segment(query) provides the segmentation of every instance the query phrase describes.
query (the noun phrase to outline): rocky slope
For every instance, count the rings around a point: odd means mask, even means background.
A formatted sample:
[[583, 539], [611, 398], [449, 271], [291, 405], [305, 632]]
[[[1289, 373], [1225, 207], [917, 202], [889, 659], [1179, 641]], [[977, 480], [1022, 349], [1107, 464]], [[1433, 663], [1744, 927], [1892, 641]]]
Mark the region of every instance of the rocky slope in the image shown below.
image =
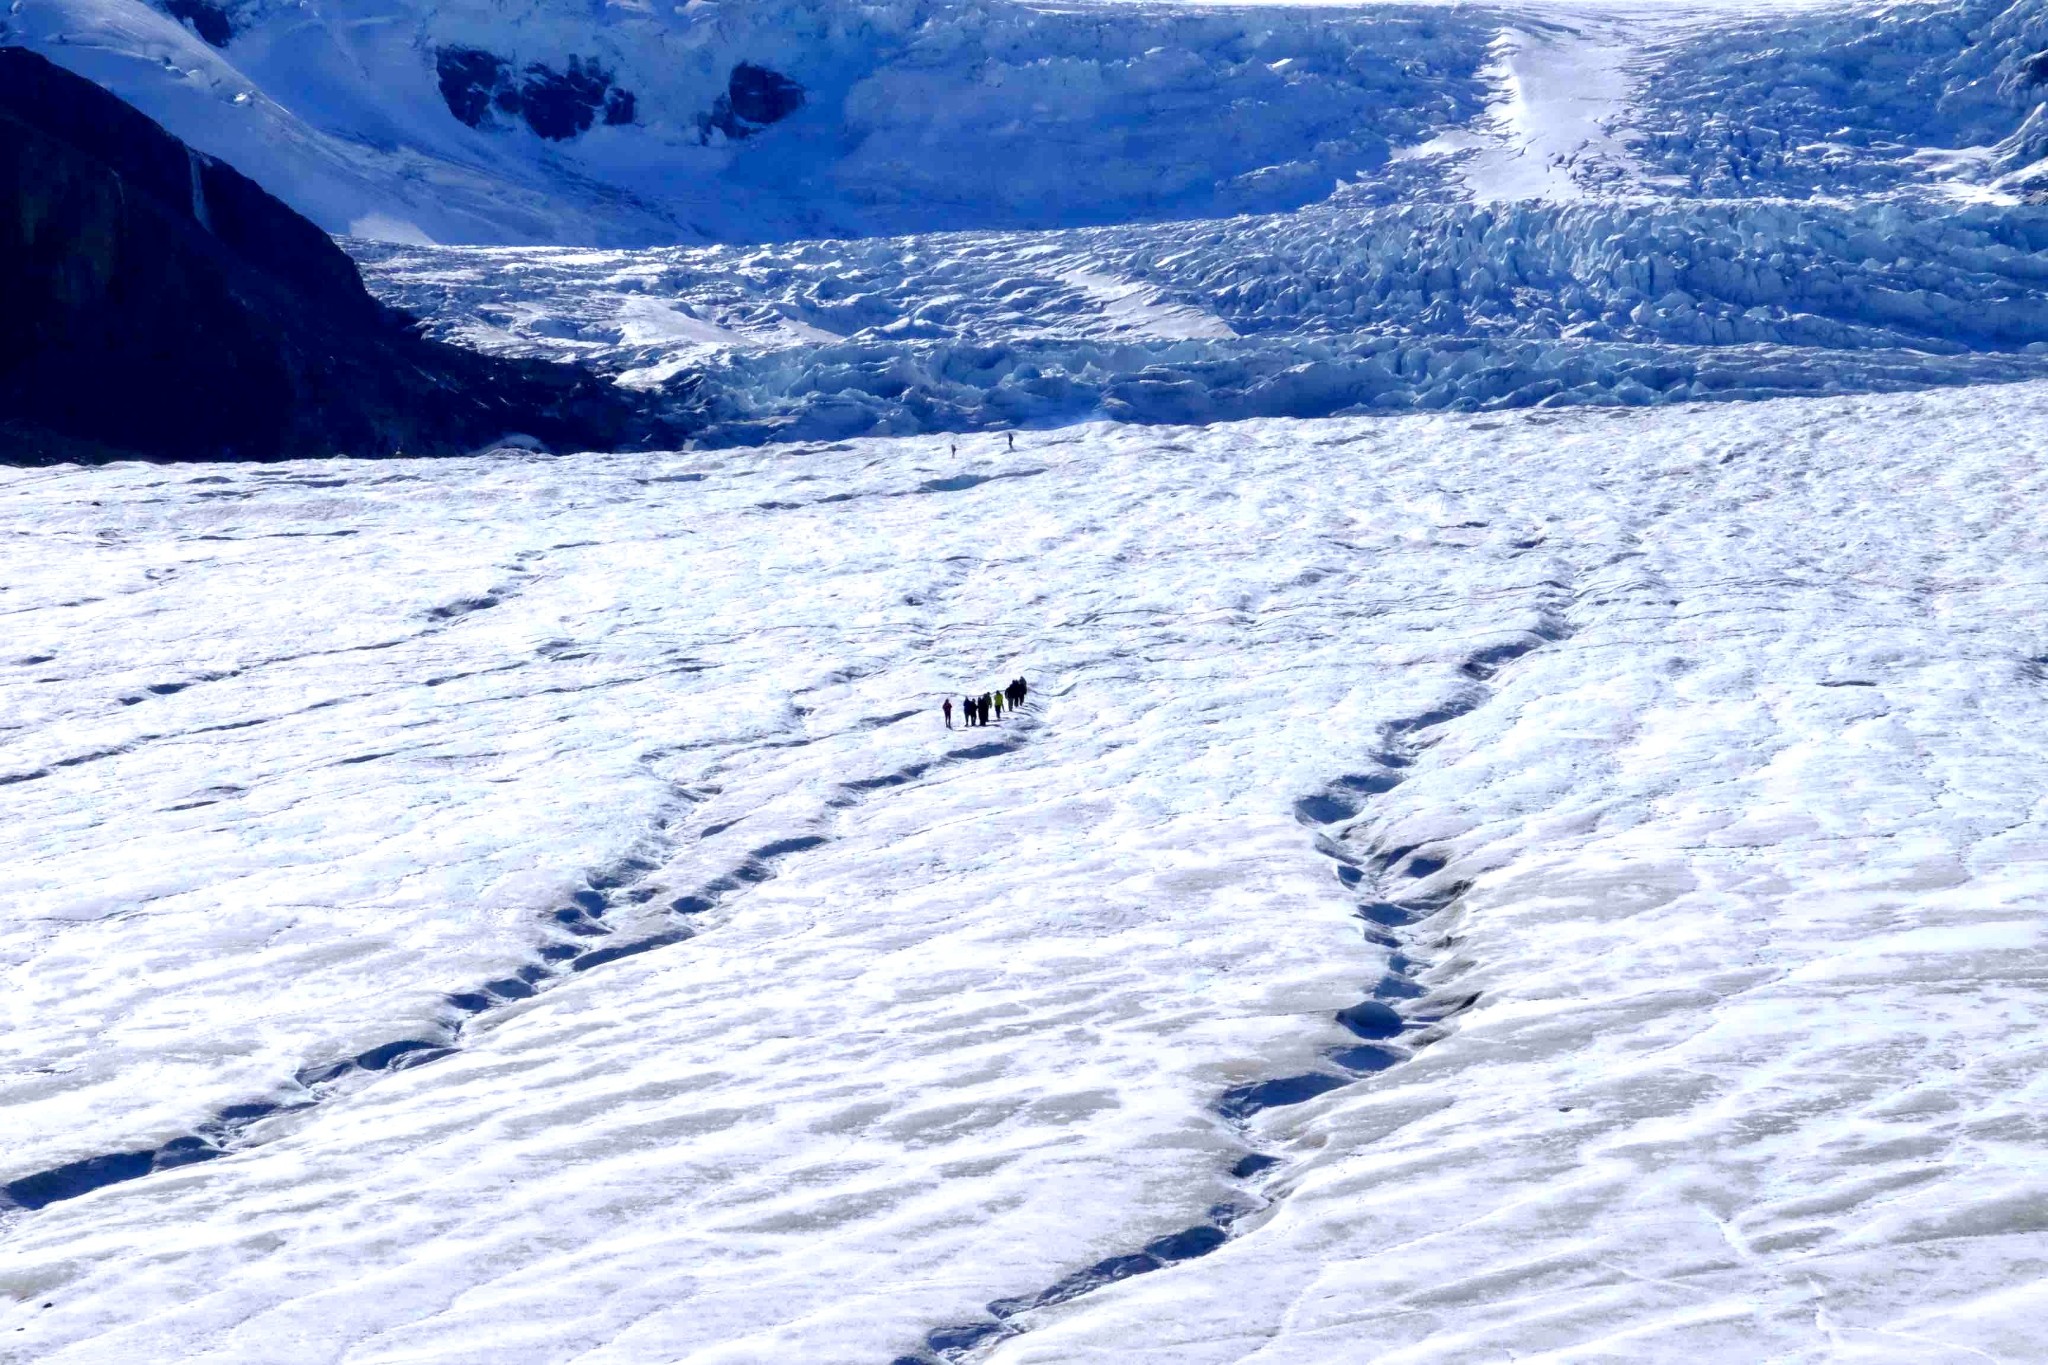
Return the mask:
[[192, 150], [108, 92], [22, 48], [0, 48], [0, 455], [15, 461], [137, 455], [189, 458], [271, 458], [327, 454], [458, 453], [517, 434], [553, 446], [609, 449], [654, 442], [662, 433], [636, 416], [633, 400], [579, 370], [543, 362], [488, 358], [418, 336], [410, 319], [371, 298], [346, 255], [325, 234], [237, 172]]

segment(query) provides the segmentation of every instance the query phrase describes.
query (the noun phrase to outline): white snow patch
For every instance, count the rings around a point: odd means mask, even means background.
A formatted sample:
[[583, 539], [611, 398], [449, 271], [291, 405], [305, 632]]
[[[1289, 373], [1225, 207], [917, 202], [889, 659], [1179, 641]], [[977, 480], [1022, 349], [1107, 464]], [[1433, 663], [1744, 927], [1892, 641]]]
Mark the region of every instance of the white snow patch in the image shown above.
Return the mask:
[[1222, 319], [1193, 306], [1164, 300], [1156, 288], [1086, 269], [1067, 272], [1058, 277], [1073, 285], [1098, 306], [1108, 335], [1173, 339], [1217, 338], [1237, 335]]
[[438, 244], [415, 223], [380, 212], [372, 212], [352, 220], [348, 227], [348, 235], [362, 239], [414, 246], [434, 246]]
[[674, 304], [651, 298], [628, 298], [622, 302], [616, 320], [618, 343], [629, 346], [644, 346], [656, 344], [679, 344], [686, 348], [712, 348], [743, 343], [746, 339], [739, 334], [706, 321]]
[[[1586, 22], [1574, 27], [1508, 28], [1496, 40], [1490, 74], [1499, 91], [1488, 111], [1495, 139], [1462, 164], [1461, 174], [1479, 201], [1580, 199], [1588, 192], [1577, 172], [1599, 168], [1605, 177], [1640, 174], [1631, 156], [1611, 130], [1625, 120], [1636, 46], [1627, 30], [1614, 23]], [[1439, 144], [1458, 135], [1447, 134], [1434, 141]]]

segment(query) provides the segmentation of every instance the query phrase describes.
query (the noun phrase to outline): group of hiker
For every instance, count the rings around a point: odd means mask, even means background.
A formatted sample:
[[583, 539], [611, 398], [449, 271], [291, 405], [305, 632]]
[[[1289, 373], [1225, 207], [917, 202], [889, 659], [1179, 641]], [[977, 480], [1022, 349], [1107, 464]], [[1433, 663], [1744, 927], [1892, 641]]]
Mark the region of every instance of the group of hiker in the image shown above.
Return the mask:
[[[1029, 692], [1028, 682], [1020, 676], [998, 691], [966, 696], [962, 699], [960, 709], [963, 728], [970, 726], [984, 726], [999, 720], [1006, 706], [1013, 712], [1021, 708]], [[953, 728], [954, 704], [950, 698], [943, 703], [942, 708], [947, 728]]]

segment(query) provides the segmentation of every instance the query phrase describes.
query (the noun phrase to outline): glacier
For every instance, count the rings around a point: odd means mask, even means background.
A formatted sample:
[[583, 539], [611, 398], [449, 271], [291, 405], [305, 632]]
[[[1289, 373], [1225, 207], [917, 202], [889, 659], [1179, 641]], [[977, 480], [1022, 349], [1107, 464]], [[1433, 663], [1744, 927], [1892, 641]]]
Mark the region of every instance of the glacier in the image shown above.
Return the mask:
[[[0, 1357], [45, 1362], [208, 1360], [1306, 1359], [1692, 1358], [2021, 1359], [2040, 1312], [2039, 949], [2043, 668], [2039, 450], [2048, 384], [1737, 404], [1069, 428], [1020, 440], [904, 438], [675, 454], [7, 471], [9, 902], [5, 1181], [104, 1153], [167, 1147], [167, 1170], [4, 1216]], [[967, 735], [942, 728], [939, 699], [1023, 672], [1035, 691], [1023, 717]], [[1118, 1280], [1147, 1246], [1210, 1253]], [[204, 1161], [220, 1115], [270, 1105]]]
[[1314, 207], [1282, 215], [1043, 233], [964, 233], [837, 243], [626, 250], [415, 247], [359, 242], [353, 245], [373, 290], [427, 320], [434, 335], [501, 354], [582, 360], [662, 395], [708, 445], [1055, 425], [1094, 417], [1181, 422], [1395, 410], [1657, 403], [2002, 381], [2042, 374], [2048, 336], [2048, 211], [2025, 206], [1717, 202], [1644, 205], [1594, 202]]
[[230, 159], [349, 243], [373, 288], [445, 339], [504, 354], [580, 360], [601, 369], [712, 446], [1043, 427], [1096, 419], [1170, 423], [1392, 411], [1704, 401], [1997, 382], [2042, 375], [2042, 127], [2048, 111], [2048, 24], [2034, 0], [1878, 5], [1561, 1], [1512, 7], [1101, 4], [1060, 9], [986, 0], [542, 7], [476, 0], [422, 7], [409, 1], [19, 0], [0, 32], [112, 87], [207, 153]]
[[[789, 0], [519, 6], [495, 0], [11, 0], [0, 27], [252, 175], [340, 238], [372, 290], [437, 338], [495, 354], [581, 362], [692, 435], [674, 452], [550, 452], [520, 433], [466, 458], [0, 468], [1, 846], [0, 1363], [763, 1362], [2026, 1362], [2048, 1317], [2041, 1062], [2044, 685], [2041, 431], [2048, 430], [2048, 7], [2032, 0], [1306, 5]], [[937, 708], [1023, 673], [1031, 704], [969, 735]]]

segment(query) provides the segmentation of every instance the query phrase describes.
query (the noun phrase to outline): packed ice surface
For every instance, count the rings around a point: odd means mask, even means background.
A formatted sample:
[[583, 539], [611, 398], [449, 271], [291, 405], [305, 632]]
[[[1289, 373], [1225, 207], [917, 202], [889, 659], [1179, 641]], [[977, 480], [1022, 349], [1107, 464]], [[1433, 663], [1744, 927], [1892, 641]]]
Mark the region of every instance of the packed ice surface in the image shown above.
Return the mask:
[[[28, 1362], [990, 1360], [2028, 1360], [2045, 1310], [2041, 892], [2044, 735], [2043, 384], [1762, 403], [1158, 427], [1094, 425], [1004, 439], [901, 439], [666, 455], [6, 472], [4, 509], [6, 1029], [0, 1032], [0, 1180], [191, 1135], [231, 1105], [284, 1103], [220, 1156], [7, 1216], [0, 1234], [0, 1359]], [[1230, 1227], [1214, 1253], [1034, 1309], [1041, 1291], [1189, 1229]], [[947, 732], [938, 701], [1026, 674], [1035, 700], [997, 728]], [[636, 956], [518, 978], [539, 945], [647, 945]], [[327, 1082], [326, 1063], [403, 1039], [455, 1049]], [[446, 1003], [497, 982], [480, 1014]]]

